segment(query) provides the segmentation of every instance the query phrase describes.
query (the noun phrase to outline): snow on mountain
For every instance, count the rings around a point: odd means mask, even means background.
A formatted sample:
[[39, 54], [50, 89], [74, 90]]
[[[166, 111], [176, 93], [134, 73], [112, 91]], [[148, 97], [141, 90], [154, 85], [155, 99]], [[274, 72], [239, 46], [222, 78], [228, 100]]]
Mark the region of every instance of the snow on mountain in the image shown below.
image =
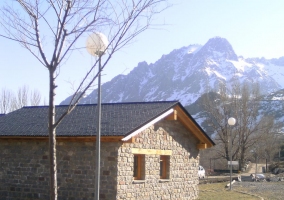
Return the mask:
[[[211, 39], [204, 45], [191, 45], [174, 50], [168, 54], [163, 56], [154, 63], [149, 64], [145, 62], [141, 62], [127, 75], [119, 75], [115, 77], [110, 81], [102, 85], [102, 102], [124, 102], [145, 101], [178, 100], [184, 105], [189, 105], [196, 101], [201, 95], [207, 91], [208, 87], [216, 88], [219, 83], [227, 83], [228, 85], [237, 79], [241, 82], [255, 83], [259, 83], [261, 89], [264, 94], [274, 92], [284, 87], [284, 57], [276, 59], [254, 58], [248, 58], [238, 57], [235, 53], [232, 46], [225, 38], [217, 37]], [[97, 90], [94, 90], [90, 95], [80, 101], [80, 103], [97, 103]], [[66, 104], [70, 101], [70, 97], [61, 103]]]
[[[258, 101], [259, 105], [258, 110], [258, 115], [257, 119], [258, 119], [262, 116], [270, 116], [274, 118], [275, 122], [276, 123], [280, 123], [277, 125], [281, 125], [278, 129], [279, 132], [284, 132], [284, 128], [283, 124], [284, 118], [283, 114], [284, 104], [284, 89], [282, 89], [275, 92], [268, 94], [270, 95], [265, 95]], [[204, 94], [200, 97], [193, 103], [187, 106], [185, 106], [185, 108], [205, 131], [210, 134], [214, 134], [214, 130], [212, 130], [212, 127], [207, 124], [206, 119], [211, 118], [210, 113], [206, 112], [204, 106], [204, 100], [205, 96], [209, 96], [211, 100], [216, 102], [216, 99], [220, 99], [219, 94], [215, 92], [209, 92], [205, 94]], [[214, 138], [214, 135], [210, 136]]]

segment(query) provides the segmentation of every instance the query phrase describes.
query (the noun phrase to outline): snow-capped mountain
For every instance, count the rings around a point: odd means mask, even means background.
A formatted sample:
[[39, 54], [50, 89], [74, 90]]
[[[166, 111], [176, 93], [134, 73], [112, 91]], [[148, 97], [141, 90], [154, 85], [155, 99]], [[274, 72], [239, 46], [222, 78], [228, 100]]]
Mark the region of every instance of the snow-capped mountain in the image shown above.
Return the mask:
[[[145, 62], [141, 62], [128, 75], [119, 75], [115, 77], [110, 81], [102, 85], [102, 102], [123, 102], [146, 101], [173, 100], [178, 100], [185, 106], [193, 103], [210, 88], [217, 88], [218, 83], [226, 82], [228, 86], [237, 79], [241, 82], [255, 83], [259, 83], [261, 89], [264, 94], [268, 94], [284, 88], [284, 57], [272, 59], [258, 58], [245, 58], [236, 55], [231, 45], [225, 38], [216, 37], [211, 39], [204, 45], [191, 45], [174, 50], [168, 54], [162, 56], [159, 60], [154, 63], [149, 64]], [[80, 103], [97, 103], [97, 90], [94, 90], [90, 95], [80, 101]], [[69, 97], [60, 104], [66, 104], [70, 101]]]
[[[281, 129], [280, 126], [278, 131], [284, 133], [284, 125], [283, 127], [284, 117], [283, 113], [284, 105], [284, 89], [282, 89], [267, 95], [263, 96], [258, 102], [259, 103], [258, 112], [258, 117], [267, 116], [271, 116], [275, 119], [275, 123], [281, 123]], [[211, 113], [206, 112], [204, 106], [204, 100], [205, 96], [209, 96], [211, 101], [212, 101], [216, 102], [216, 106], [222, 102], [215, 100], [220, 99], [220, 94], [219, 94], [215, 92], [208, 92], [210, 93], [205, 93], [193, 103], [187, 106], [185, 106], [185, 108], [193, 117], [197, 122], [209, 135], [214, 133], [214, 130], [212, 130], [212, 127], [208, 126], [208, 123], [204, 120], [206, 119], [214, 117], [209, 114]], [[225, 114], [224, 117], [226, 118]]]

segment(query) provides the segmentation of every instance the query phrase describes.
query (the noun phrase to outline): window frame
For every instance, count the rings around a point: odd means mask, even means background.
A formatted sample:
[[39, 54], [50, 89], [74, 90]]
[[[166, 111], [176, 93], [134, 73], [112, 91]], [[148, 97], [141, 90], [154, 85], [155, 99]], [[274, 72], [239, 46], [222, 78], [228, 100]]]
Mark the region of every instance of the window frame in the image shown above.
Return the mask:
[[170, 156], [166, 155], [160, 155], [160, 179], [169, 179], [170, 161]]
[[133, 167], [133, 179], [136, 180], [144, 180], [145, 178], [144, 174], [145, 168], [145, 155], [143, 154], [134, 154]]

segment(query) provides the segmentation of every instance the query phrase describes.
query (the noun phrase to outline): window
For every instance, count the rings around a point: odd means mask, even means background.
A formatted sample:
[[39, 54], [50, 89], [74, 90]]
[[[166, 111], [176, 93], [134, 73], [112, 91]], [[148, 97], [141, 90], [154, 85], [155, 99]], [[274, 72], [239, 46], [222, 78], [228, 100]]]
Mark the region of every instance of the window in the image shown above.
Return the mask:
[[134, 180], [144, 180], [145, 178], [144, 174], [145, 170], [145, 155], [137, 154], [135, 154], [134, 157], [134, 176], [133, 174]]
[[169, 179], [169, 162], [170, 158], [169, 156], [161, 155], [160, 158], [160, 179]]

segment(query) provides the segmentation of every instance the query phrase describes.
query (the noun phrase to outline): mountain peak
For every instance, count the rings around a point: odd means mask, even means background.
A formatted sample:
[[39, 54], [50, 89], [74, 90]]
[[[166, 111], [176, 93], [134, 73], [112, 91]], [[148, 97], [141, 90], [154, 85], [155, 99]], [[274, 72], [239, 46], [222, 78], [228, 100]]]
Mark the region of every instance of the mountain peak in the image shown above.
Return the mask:
[[[156, 62], [149, 64], [145, 62], [141, 62], [126, 75], [119, 75], [115, 77], [110, 81], [102, 85], [102, 102], [123, 102], [146, 101], [174, 100], [178, 99], [184, 105], [188, 105], [194, 102], [206, 91], [210, 88], [215, 88], [221, 83], [225, 83], [228, 85], [235, 83], [236, 78], [241, 83], [247, 82], [248, 83], [257, 82], [260, 88], [260, 92], [264, 94], [284, 87], [284, 75], [278, 72], [284, 67], [284, 59], [273, 59], [269, 60], [263, 59], [238, 59], [227, 39], [216, 37], [209, 40], [204, 46], [198, 45], [192, 45], [174, 50], [168, 54], [163, 56]], [[95, 90], [87, 97], [81, 100], [81, 103], [95, 103], [97, 100], [97, 90]], [[72, 98], [68, 97], [69, 98], [60, 104], [67, 105]]]
[[231, 45], [227, 40], [227, 39], [219, 37], [216, 37], [209, 39], [207, 43], [204, 45], [200, 51], [200, 52], [203, 56], [206, 55], [219, 55], [226, 59], [230, 60], [234, 60], [237, 61], [238, 59], [238, 58], [233, 49]]

